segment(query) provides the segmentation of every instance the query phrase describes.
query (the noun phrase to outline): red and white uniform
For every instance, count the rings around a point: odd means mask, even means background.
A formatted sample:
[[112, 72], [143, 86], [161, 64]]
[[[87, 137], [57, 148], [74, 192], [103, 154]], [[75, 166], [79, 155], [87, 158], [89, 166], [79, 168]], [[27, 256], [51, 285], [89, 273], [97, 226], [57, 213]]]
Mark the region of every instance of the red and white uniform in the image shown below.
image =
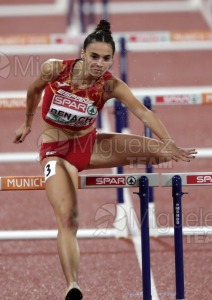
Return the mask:
[[42, 109], [42, 116], [45, 122], [58, 127], [73, 130], [82, 130], [91, 126], [95, 121], [104, 104], [103, 99], [104, 87], [107, 81], [111, 79], [112, 75], [108, 70], [101, 77], [88, 87], [84, 89], [76, 88], [72, 82], [72, 69], [77, 60], [64, 60], [63, 63], [64, 68], [55, 81], [47, 85], [44, 95]]
[[[102, 76], [86, 89], [76, 89], [72, 82], [72, 69], [77, 60], [64, 60], [63, 63], [64, 68], [55, 81], [46, 86], [42, 106], [42, 116], [45, 122], [57, 127], [74, 130], [82, 130], [90, 127], [95, 121], [99, 112], [104, 107], [103, 97], [104, 91], [104, 87], [107, 81], [111, 79], [112, 75], [109, 71], [105, 72]], [[94, 128], [91, 132], [84, 136], [62, 141], [54, 141], [41, 144], [40, 151], [40, 159], [42, 160], [47, 157], [54, 156], [60, 157], [68, 161], [80, 171], [84, 170], [89, 165], [96, 137], [96, 129]]]

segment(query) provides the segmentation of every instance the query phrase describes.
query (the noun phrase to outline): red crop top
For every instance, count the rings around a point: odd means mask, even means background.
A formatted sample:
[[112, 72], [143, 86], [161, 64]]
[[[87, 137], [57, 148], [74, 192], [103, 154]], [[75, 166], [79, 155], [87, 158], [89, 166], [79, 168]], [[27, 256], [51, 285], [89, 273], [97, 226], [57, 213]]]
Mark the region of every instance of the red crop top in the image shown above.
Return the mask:
[[81, 130], [90, 127], [95, 121], [99, 112], [100, 112], [104, 105], [103, 99], [104, 87], [107, 81], [111, 79], [112, 75], [108, 70], [92, 85], [84, 89], [75, 88], [72, 83], [72, 70], [77, 60], [73, 59], [74, 60], [64, 60], [63, 63], [64, 67], [62, 71], [54, 82], [48, 84], [45, 89], [42, 107], [42, 117], [46, 123], [59, 127], [74, 130]]

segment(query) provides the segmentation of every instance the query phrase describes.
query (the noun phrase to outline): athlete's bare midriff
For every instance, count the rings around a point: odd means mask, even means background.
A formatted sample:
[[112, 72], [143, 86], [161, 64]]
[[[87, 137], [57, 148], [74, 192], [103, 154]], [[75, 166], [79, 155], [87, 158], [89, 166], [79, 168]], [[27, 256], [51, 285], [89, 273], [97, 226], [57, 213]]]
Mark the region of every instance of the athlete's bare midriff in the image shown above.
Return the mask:
[[43, 143], [59, 141], [67, 140], [75, 138], [84, 136], [88, 134], [94, 129], [94, 125], [93, 125], [88, 128], [81, 130], [71, 130], [57, 127], [49, 124], [44, 121], [43, 122], [42, 141]]

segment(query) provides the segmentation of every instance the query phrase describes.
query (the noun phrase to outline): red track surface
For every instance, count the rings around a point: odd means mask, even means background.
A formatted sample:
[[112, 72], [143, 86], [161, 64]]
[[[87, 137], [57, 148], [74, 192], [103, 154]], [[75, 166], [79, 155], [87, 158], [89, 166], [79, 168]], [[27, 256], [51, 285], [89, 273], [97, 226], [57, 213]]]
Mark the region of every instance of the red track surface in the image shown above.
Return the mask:
[[[0, 247], [0, 287], [2, 300], [55, 300], [64, 299], [65, 281], [59, 263], [55, 241], [33, 241], [0, 241]], [[131, 239], [80, 239], [81, 257], [79, 280], [86, 300], [130, 300], [142, 299], [141, 294], [142, 290], [141, 273]], [[196, 51], [192, 52], [158, 52], [129, 54], [128, 65], [129, 71], [128, 76], [130, 85], [134, 87], [189, 86], [211, 85], [211, 56], [211, 51]], [[1, 201], [0, 225], [2, 230], [41, 229], [55, 229], [56, 227], [52, 210], [48, 202], [44, 191], [28, 191], [26, 192], [1, 192]], [[187, 147], [212, 147], [210, 130], [211, 120], [210, 106], [173, 106], [171, 107], [156, 107], [155, 110], [167, 126], [171, 134], [178, 144]], [[185, 280], [186, 300], [210, 300], [212, 296], [211, 280], [212, 276], [212, 237], [184, 237]], [[193, 14], [182, 14], [142, 16], [135, 17], [131, 15], [126, 17], [118, 16], [111, 18], [113, 31], [140, 30], [203, 30], [208, 28], [201, 15]], [[152, 269], [160, 300], [170, 300], [175, 299], [174, 257], [173, 238], [156, 238], [151, 240], [151, 249]], [[24, 110], [1, 110], [1, 152], [12, 152], [37, 151], [41, 129], [39, 124], [40, 116], [36, 115], [33, 131], [24, 144], [16, 145], [12, 143], [14, 131], [23, 121]], [[183, 198], [184, 225], [212, 226], [212, 219], [211, 188], [194, 187], [182, 189], [190, 193]], [[95, 228], [100, 220], [95, 220], [96, 214], [101, 207], [108, 203], [116, 204], [116, 190], [99, 190], [79, 190], [80, 222], [81, 228]], [[164, 226], [172, 225], [172, 201], [170, 188], [155, 188], [156, 217], [159, 225]], [[167, 168], [156, 167], [154, 172], [175, 172], [212, 171], [212, 163], [210, 159], [197, 159], [191, 163], [174, 163]], [[1, 164], [1, 175], [41, 175], [41, 169], [38, 163]], [[26, 88], [36, 75], [35, 71], [31, 75], [27, 73], [23, 76], [12, 72], [7, 80], [1, 78], [0, 83], [1, 90], [21, 90]], [[24, 18], [20, 18], [13, 29], [0, 24], [1, 32], [5, 34], [25, 32]], [[143, 134], [143, 126], [130, 114], [130, 130], [135, 133]], [[27, 26], [27, 33], [41, 32], [32, 19]], [[125, 168], [125, 172], [145, 172], [145, 167]], [[139, 216], [139, 206], [138, 197], [131, 192], [134, 206]], [[48, 26], [41, 26], [42, 31], [51, 28], [52, 33], [56, 32], [54, 27]], [[61, 20], [61, 27], [57, 27], [58, 32], [64, 32], [64, 20]], [[114, 65], [114, 73], [119, 74], [118, 61]], [[39, 64], [48, 57], [38, 56]], [[27, 62], [28, 57], [19, 57], [22, 63]], [[97, 170], [92, 173], [110, 172], [110, 170]], [[9, 57], [11, 65], [14, 61], [14, 57]], [[109, 114], [110, 121], [113, 122], [113, 115]]]

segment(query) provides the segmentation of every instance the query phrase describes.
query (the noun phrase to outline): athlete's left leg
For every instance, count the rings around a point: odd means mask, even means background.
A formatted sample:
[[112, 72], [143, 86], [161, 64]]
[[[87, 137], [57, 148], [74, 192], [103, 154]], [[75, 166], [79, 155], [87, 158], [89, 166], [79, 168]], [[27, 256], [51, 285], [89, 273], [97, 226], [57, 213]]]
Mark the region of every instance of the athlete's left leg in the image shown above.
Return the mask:
[[91, 157], [90, 163], [87, 169], [100, 168], [106, 168], [122, 166], [134, 164], [157, 164], [169, 161], [172, 159], [172, 156], [169, 149], [167, 143], [166, 145], [162, 142], [158, 140], [136, 135], [127, 134], [111, 133], [98, 133], [96, 139]]

